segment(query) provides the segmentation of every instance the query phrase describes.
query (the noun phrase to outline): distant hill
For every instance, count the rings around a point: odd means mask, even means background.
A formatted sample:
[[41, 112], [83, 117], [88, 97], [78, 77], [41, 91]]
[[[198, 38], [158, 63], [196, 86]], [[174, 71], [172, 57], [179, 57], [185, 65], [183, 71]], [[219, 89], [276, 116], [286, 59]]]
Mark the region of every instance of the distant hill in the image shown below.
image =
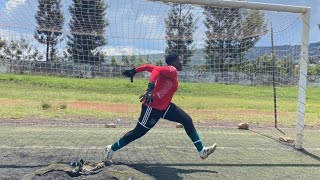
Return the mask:
[[[291, 45], [285, 45], [281, 46], [275, 46], [274, 48], [278, 57], [292, 57], [297, 61], [299, 60], [301, 51], [301, 46], [299, 45], [289, 46]], [[265, 55], [270, 55], [271, 53], [271, 49], [273, 49], [269, 46], [265, 46], [267, 47], [255, 47], [249, 50], [249, 51], [246, 55], [247, 60], [248, 59], [255, 59], [258, 57]], [[195, 65], [196, 64], [204, 64], [205, 62], [203, 49], [197, 49], [194, 55], [191, 60], [191, 64]], [[315, 61], [319, 61], [318, 54], [318, 49], [320, 45], [320, 42], [316, 43], [310, 43], [309, 48], [309, 57]], [[155, 62], [160, 60], [164, 60], [164, 53], [160, 53], [158, 54], [154, 54], [142, 55], [143, 59], [149, 58], [151, 62]], [[121, 56], [119, 56], [115, 57], [119, 60], [121, 59]]]
[[[299, 45], [292, 46], [286, 45], [282, 45], [284, 46], [275, 46], [274, 48], [277, 56], [280, 57], [286, 57], [290, 56], [291, 57], [295, 57], [299, 59], [300, 57], [301, 50], [301, 46]], [[272, 47], [253, 47], [247, 54], [247, 58], [252, 59], [254, 59], [260, 56], [267, 54], [271, 54]], [[309, 48], [309, 57], [317, 57], [318, 55], [318, 49], [320, 45], [320, 42], [316, 43], [310, 43]]]
[[[289, 46], [291, 45], [285, 45], [281, 46], [274, 46], [275, 51], [277, 56], [281, 58], [282, 57], [292, 57], [296, 60], [300, 59], [301, 50], [301, 46], [299, 45]], [[269, 46], [267, 47], [255, 47], [249, 50], [250, 51], [246, 54], [246, 58], [251, 59], [255, 59], [258, 57], [265, 55], [270, 55], [272, 50], [273, 49]], [[314, 60], [317, 59], [319, 62], [318, 54], [319, 56], [319, 52], [318, 49], [320, 46], [320, 42], [316, 43], [310, 43], [309, 48], [309, 57]], [[203, 51], [198, 49], [193, 60], [198, 61], [194, 58], [197, 57], [203, 57]]]

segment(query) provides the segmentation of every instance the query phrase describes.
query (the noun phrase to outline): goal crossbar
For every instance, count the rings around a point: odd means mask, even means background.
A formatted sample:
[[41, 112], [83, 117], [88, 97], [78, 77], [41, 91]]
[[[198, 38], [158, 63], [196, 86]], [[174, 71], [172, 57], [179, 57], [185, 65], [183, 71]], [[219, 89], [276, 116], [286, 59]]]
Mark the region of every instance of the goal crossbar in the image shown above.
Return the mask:
[[149, 1], [156, 1], [166, 3], [190, 4], [197, 5], [208, 6], [219, 7], [240, 8], [252, 9], [261, 10], [277, 11], [281, 12], [302, 13], [306, 13], [310, 8], [311, 7], [301, 6], [297, 6], [278, 4], [265, 3], [251, 2], [244, 1], [224, 0], [146, 0]]

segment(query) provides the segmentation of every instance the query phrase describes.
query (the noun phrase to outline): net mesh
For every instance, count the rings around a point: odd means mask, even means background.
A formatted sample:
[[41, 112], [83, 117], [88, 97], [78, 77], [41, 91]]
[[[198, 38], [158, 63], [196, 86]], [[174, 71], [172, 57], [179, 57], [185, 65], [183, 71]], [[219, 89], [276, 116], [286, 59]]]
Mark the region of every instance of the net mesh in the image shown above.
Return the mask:
[[[145, 88], [149, 74], [138, 75], [137, 82], [130, 84], [129, 80], [119, 79], [122, 71], [147, 63], [163, 65], [165, 55], [172, 52], [178, 52], [183, 58], [184, 71], [179, 74], [179, 78], [183, 83], [173, 101], [187, 111], [208, 140], [206, 144], [216, 141], [224, 145], [224, 149], [240, 154], [245, 153], [241, 150], [254, 151], [261, 147], [267, 149], [267, 144], [259, 146], [253, 144], [239, 145], [238, 140], [230, 137], [244, 134], [235, 130], [225, 129], [212, 130], [217, 126], [234, 127], [241, 122], [248, 122], [255, 128], [274, 126], [275, 116], [274, 112], [275, 92], [278, 127], [288, 136], [294, 138], [296, 123], [302, 24], [301, 14], [232, 8], [203, 7], [195, 5], [166, 3], [137, 0], [80, 1], [62, 0], [40, 1], [22, 0], [0, 1], [0, 70], [5, 87], [0, 96], [1, 123], [9, 134], [2, 134], [1, 139], [5, 140], [2, 149], [9, 149], [48, 161], [57, 160], [67, 161], [73, 158], [86, 157], [97, 160], [103, 156], [101, 152], [105, 145], [116, 140], [131, 127], [135, 124], [140, 111], [140, 106], [137, 97]], [[144, 140], [139, 140], [117, 155], [118, 161], [129, 163], [171, 163], [177, 161], [184, 163], [183, 157], [194, 152], [192, 148], [187, 149], [191, 144], [182, 130], [172, 130], [174, 124], [161, 121], [158, 130], [152, 130]], [[314, 126], [319, 117], [316, 106], [308, 110], [306, 125]], [[101, 130], [105, 123], [114, 123], [123, 128], [115, 131], [109, 129], [105, 135]], [[271, 156], [280, 145], [272, 144], [272, 151], [263, 151], [267, 156]], [[258, 155], [247, 159], [248, 163], [257, 159], [262, 161], [263, 157]], [[319, 83], [318, 75], [308, 81], [312, 84]], [[172, 154], [176, 148], [183, 149], [178, 155]], [[278, 133], [265, 130], [274, 137], [278, 137]], [[256, 133], [250, 132], [248, 139], [256, 137]], [[24, 163], [28, 159], [20, 158], [16, 163]], [[232, 162], [240, 161], [239, 157], [233, 157]], [[229, 142], [225, 143], [225, 137], [232, 138]], [[16, 137], [25, 137], [19, 140], [13, 141]], [[263, 144], [266, 139], [260, 139], [259, 143]], [[59, 156], [48, 158], [47, 154]], [[313, 53], [316, 45], [310, 46]], [[168, 149], [162, 153], [157, 153], [162, 149]], [[23, 76], [10, 76], [11, 73]], [[310, 54], [315, 60], [317, 55]], [[145, 153], [141, 153], [142, 149], [146, 149]], [[212, 133], [218, 136], [212, 138]]]

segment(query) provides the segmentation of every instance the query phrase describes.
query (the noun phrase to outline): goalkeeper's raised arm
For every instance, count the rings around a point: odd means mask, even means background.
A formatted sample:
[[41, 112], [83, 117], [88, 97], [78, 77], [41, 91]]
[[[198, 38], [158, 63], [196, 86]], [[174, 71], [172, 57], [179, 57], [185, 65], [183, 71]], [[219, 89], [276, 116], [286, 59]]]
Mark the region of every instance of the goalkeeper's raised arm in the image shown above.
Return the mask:
[[144, 64], [146, 65], [139, 66], [139, 67], [128, 70], [126, 70], [121, 74], [124, 76], [129, 77], [131, 78], [131, 82], [133, 82], [133, 77], [134, 77], [136, 73], [143, 72], [145, 71], [152, 72], [152, 71], [156, 66], [157, 68], [157, 66], [150, 64]]

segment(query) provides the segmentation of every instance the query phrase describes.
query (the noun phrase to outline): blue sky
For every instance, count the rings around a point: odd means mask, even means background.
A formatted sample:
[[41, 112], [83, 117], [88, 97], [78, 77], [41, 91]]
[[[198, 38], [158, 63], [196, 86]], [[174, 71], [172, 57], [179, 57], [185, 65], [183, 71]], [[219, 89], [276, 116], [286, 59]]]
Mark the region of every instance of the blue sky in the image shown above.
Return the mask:
[[318, 24], [320, 24], [320, 0], [249, 0], [247, 1], [254, 2], [261, 2], [266, 3], [283, 4], [300, 6], [306, 6], [311, 7], [311, 15], [310, 34], [310, 42], [319, 42], [320, 40], [320, 32], [318, 28]]
[[[108, 38], [108, 46], [102, 48], [108, 55], [123, 54], [149, 54], [163, 52], [165, 47], [164, 36], [164, 19], [170, 7], [162, 3], [153, 3], [137, 0], [106, 0], [110, 6], [108, 9], [108, 17], [110, 25], [107, 29], [106, 35]], [[37, 9], [37, 0], [0, 0], [0, 36], [10, 39], [18, 39], [21, 35], [30, 41], [33, 46], [43, 50], [45, 47], [37, 42], [33, 37], [33, 33], [36, 26], [34, 15]], [[299, 15], [292, 15], [276, 13], [266, 15], [268, 22], [272, 21], [275, 31], [280, 31], [275, 36], [276, 45], [290, 44], [291, 45], [300, 43], [301, 29], [301, 24], [295, 21]], [[316, 25], [320, 23], [320, 8], [320, 0], [248, 0], [254, 2], [272, 3], [305, 6], [312, 7], [311, 21], [310, 42], [316, 42], [320, 41], [320, 33]], [[194, 13], [196, 16], [198, 29], [195, 33], [194, 37], [196, 41], [194, 46], [201, 47], [204, 41], [201, 41], [204, 36], [203, 16], [200, 8], [195, 8]], [[62, 0], [63, 11], [65, 12], [65, 25], [63, 38], [65, 39], [68, 32], [67, 22], [71, 19], [67, 10], [72, 0]], [[257, 45], [266, 46], [270, 44], [270, 36], [264, 36]], [[65, 40], [57, 46], [62, 51], [65, 46]], [[282, 29], [291, 26], [286, 33], [282, 33]]]

